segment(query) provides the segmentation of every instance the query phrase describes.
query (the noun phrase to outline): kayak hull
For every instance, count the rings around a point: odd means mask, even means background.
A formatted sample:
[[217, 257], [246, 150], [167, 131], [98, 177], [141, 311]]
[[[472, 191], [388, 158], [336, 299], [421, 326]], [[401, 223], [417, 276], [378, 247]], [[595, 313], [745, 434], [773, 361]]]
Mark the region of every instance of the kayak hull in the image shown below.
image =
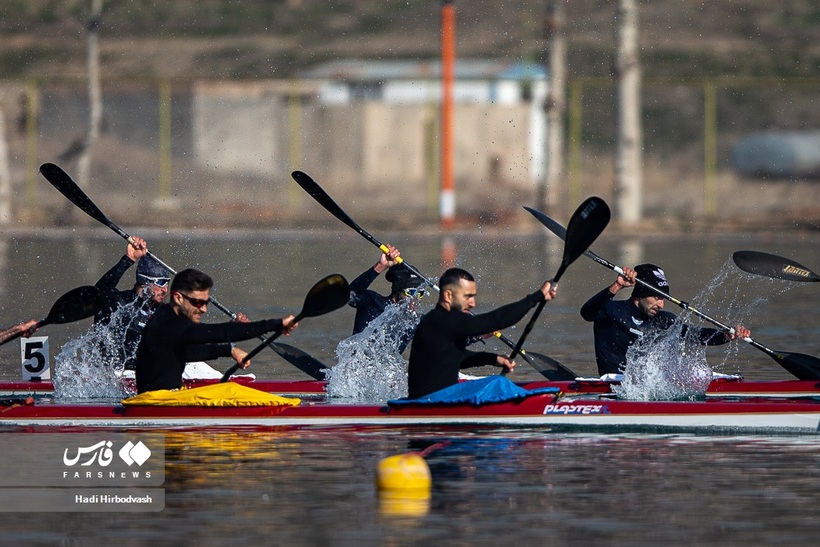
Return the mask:
[[493, 403], [479, 406], [465, 405], [403, 405], [399, 406], [338, 404], [325, 401], [303, 403], [297, 406], [226, 407], [126, 406], [119, 404], [62, 404], [45, 401], [7, 407], [0, 412], [0, 426], [23, 427], [35, 426], [97, 428], [218, 428], [253, 427], [261, 428], [294, 427], [448, 426], [457, 427], [491, 426], [578, 430], [669, 430], [676, 431], [817, 433], [820, 429], [820, 401], [810, 400], [754, 399], [659, 402], [624, 401], [596, 395], [564, 396], [542, 394], [529, 397], [519, 402]]

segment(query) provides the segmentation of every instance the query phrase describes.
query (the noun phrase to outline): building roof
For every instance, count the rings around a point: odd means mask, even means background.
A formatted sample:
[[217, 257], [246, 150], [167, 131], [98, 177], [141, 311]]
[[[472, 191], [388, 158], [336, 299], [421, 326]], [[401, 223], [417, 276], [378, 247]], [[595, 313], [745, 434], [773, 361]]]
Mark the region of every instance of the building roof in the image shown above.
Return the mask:
[[[327, 62], [303, 71], [299, 74], [301, 78], [332, 80], [375, 82], [399, 80], [439, 79], [441, 75], [441, 60], [392, 60], [388, 61], [347, 59]], [[540, 64], [518, 61], [480, 59], [457, 59], [455, 66], [455, 78], [461, 80], [521, 80], [546, 79], [548, 70]]]

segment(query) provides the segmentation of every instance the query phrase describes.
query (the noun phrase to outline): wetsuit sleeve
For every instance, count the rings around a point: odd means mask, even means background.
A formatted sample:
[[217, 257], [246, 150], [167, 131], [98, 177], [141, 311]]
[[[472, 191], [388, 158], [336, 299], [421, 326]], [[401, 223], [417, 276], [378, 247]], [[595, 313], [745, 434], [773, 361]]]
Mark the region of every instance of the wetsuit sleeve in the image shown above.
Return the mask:
[[224, 343], [241, 341], [256, 337], [269, 332], [281, 333], [283, 327], [281, 319], [269, 319], [245, 323], [241, 322], [229, 322], [214, 324], [201, 324], [191, 323], [181, 334], [181, 340], [188, 344]]
[[508, 327], [519, 321], [533, 307], [546, 300], [543, 293], [539, 290], [518, 301], [500, 307], [488, 313], [474, 315], [464, 314], [454, 329], [459, 335], [465, 337], [478, 336]]
[[123, 275], [134, 263], [127, 255], [123, 255], [117, 264], [116, 264], [103, 275], [94, 285], [103, 293], [109, 293], [115, 290]]
[[348, 303], [351, 307], [357, 308], [363, 301], [361, 297], [372, 283], [379, 275], [372, 267], [360, 274], [360, 275], [350, 283], [350, 299]]
[[464, 359], [461, 363], [459, 367], [461, 369], [469, 368], [478, 366], [493, 365], [497, 365], [497, 354], [486, 352], [478, 352], [466, 350]]
[[581, 308], [580, 313], [583, 319], [590, 322], [601, 319], [605, 316], [604, 309], [606, 305], [614, 296], [609, 290], [609, 288], [606, 288], [592, 296]]

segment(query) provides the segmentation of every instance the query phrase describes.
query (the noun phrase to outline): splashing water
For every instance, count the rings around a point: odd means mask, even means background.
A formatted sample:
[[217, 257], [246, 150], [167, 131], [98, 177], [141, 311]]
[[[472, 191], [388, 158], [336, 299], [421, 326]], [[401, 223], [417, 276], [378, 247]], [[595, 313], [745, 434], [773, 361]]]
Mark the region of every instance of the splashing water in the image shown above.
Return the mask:
[[[706, 362], [706, 348], [696, 340], [690, 328], [686, 336], [681, 336], [684, 323], [696, 319], [690, 311], [681, 314], [673, 327], [664, 332], [646, 334], [634, 344], [627, 353], [627, 363], [622, 384], [613, 387], [613, 391], [620, 397], [630, 400], [675, 400], [703, 398], [712, 378], [712, 367]], [[718, 274], [695, 299], [699, 306], [724, 310], [729, 319], [721, 321], [728, 325], [740, 324], [769, 299], [781, 295], [790, 289], [790, 285], [740, 272], [728, 259]], [[726, 370], [729, 358], [738, 352], [739, 343], [732, 343], [722, 346], [722, 360], [713, 368], [725, 373], [738, 373], [738, 370]], [[698, 328], [700, 322], [698, 318], [690, 327]]]
[[406, 396], [408, 392], [407, 373], [407, 363], [398, 350], [401, 342], [414, 332], [420, 319], [420, 315], [412, 300], [408, 299], [400, 303], [388, 305], [384, 312], [369, 324], [365, 330], [340, 342], [336, 350], [338, 361], [327, 373], [327, 394], [332, 397], [351, 398], [363, 402], [380, 402]]
[[624, 373], [624, 378], [620, 386], [613, 386], [613, 390], [619, 397], [629, 400], [649, 401], [670, 400], [689, 400], [703, 398], [712, 378], [712, 371], [706, 360], [705, 348], [690, 334], [682, 335], [683, 323], [677, 322], [671, 328], [646, 334], [630, 347], [626, 357], [627, 361]]
[[141, 300], [138, 296], [133, 302], [124, 305], [113, 312], [108, 323], [96, 323], [82, 336], [65, 344], [55, 359], [55, 372], [54, 376], [55, 398], [59, 399], [92, 398], [123, 398], [136, 393], [121, 380], [125, 361], [135, 358], [136, 347], [128, 349], [125, 344], [125, 334], [129, 324], [138, 316]]

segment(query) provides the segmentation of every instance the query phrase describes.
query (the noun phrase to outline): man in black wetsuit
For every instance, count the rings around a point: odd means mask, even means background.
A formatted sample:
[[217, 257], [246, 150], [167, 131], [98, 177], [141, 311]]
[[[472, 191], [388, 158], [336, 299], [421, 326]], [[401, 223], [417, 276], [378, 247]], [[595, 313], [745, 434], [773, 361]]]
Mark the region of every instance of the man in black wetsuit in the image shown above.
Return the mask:
[[271, 319], [249, 322], [229, 322], [214, 324], [201, 324], [201, 316], [206, 312], [213, 281], [207, 274], [193, 269], [185, 269], [175, 276], [170, 288], [170, 302], [159, 306], [145, 326], [137, 351], [136, 368], [137, 393], [163, 389], [178, 389], [182, 384], [182, 376], [186, 361], [210, 360], [220, 357], [233, 357], [238, 363], [246, 353], [230, 343], [256, 337], [272, 331], [289, 334], [297, 325], [292, 314], [280, 319]]
[[555, 297], [557, 288], [547, 281], [536, 291], [520, 300], [483, 314], [474, 315], [470, 313], [476, 302], [476, 282], [471, 274], [461, 268], [452, 268], [445, 271], [439, 280], [440, 292], [436, 307], [421, 319], [412, 343], [408, 369], [409, 399], [419, 398], [457, 383], [459, 369], [487, 365], [496, 365], [509, 372], [514, 369], [515, 363], [504, 356], [486, 352], [470, 352], [466, 347], [472, 339], [511, 326], [524, 317], [529, 310], [542, 302], [551, 300]]
[[[625, 276], [619, 275], [614, 283], [589, 299], [580, 310], [581, 316], [587, 321], [593, 322], [594, 342], [599, 375], [622, 373], [626, 363], [627, 350], [636, 340], [650, 332], [669, 329], [677, 319], [675, 315], [663, 309], [665, 300], [652, 290], [636, 282], [636, 277], [669, 295], [669, 285], [664, 272], [660, 267], [652, 264], [640, 264], [633, 269], [623, 268]], [[709, 346], [724, 344], [736, 339], [751, 337], [751, 332], [741, 325], [736, 325], [734, 333], [710, 328], [693, 328], [693, 334], [701, 344]], [[634, 287], [629, 300], [612, 300], [617, 293], [626, 287]], [[684, 326], [683, 335], [690, 329]]]
[[[376, 264], [361, 274], [350, 283], [351, 296], [348, 304], [356, 309], [353, 332], [354, 335], [364, 331], [368, 324], [381, 315], [388, 305], [399, 303], [408, 297], [419, 298], [426, 293], [420, 286], [425, 282], [422, 278], [413, 272], [403, 264], [399, 264], [396, 260], [400, 255], [400, 251], [391, 245], [387, 245], [389, 252], [381, 254]], [[389, 295], [385, 296], [367, 288], [386, 269], [385, 279], [391, 283], [391, 291]], [[412, 338], [412, 332], [400, 341], [398, 352], [402, 353]]]
[[[135, 353], [143, 328], [153, 312], [165, 299], [170, 281], [170, 273], [158, 261], [147, 255], [148, 249], [146, 241], [140, 237], [132, 236], [132, 243], [127, 243], [126, 252], [117, 263], [98, 280], [95, 285], [100, 291], [103, 304], [94, 319], [95, 324], [110, 324], [113, 316], [117, 310], [125, 306], [131, 306], [126, 316], [119, 318], [118, 324], [112, 326], [116, 331], [111, 337], [117, 355], [107, 355], [108, 360], [117, 360], [108, 364], [116, 366], [121, 364], [125, 370], [133, 370], [135, 366]], [[132, 288], [118, 291], [117, 286], [124, 274], [135, 263], [137, 263], [136, 282]]]

